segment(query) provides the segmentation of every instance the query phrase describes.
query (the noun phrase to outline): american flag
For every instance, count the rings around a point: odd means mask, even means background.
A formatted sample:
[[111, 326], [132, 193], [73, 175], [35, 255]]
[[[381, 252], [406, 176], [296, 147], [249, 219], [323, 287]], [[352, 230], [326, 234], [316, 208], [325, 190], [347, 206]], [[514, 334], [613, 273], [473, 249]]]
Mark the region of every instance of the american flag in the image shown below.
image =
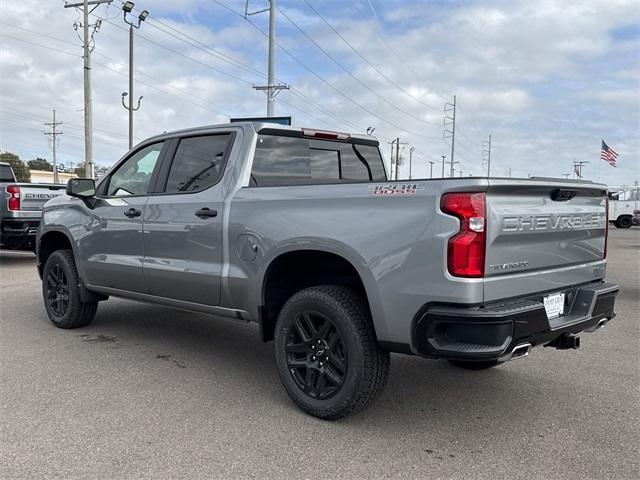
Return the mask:
[[601, 159], [607, 161], [611, 166], [616, 167], [616, 158], [618, 157], [618, 153], [606, 144], [604, 140], [602, 140]]

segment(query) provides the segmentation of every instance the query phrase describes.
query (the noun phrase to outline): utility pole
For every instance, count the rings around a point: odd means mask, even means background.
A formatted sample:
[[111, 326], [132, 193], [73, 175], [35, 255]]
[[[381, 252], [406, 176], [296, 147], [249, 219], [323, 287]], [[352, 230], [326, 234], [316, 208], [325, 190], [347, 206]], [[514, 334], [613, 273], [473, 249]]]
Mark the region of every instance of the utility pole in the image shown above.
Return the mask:
[[486, 161], [487, 167], [487, 178], [491, 177], [490, 176], [491, 156], [491, 143], [492, 135], [490, 134], [488, 138], [488, 141], [483, 142], [483, 165]]
[[[443, 123], [445, 129], [443, 133], [443, 138], [446, 139], [451, 138], [451, 164], [450, 177], [454, 177], [453, 176], [455, 137], [456, 113], [456, 95], [453, 95], [453, 103], [445, 103], [444, 110], [445, 114], [450, 113], [452, 115], [445, 115]], [[450, 129], [446, 127], [451, 127]]]
[[399, 143], [399, 139], [400, 138], [396, 139], [388, 143], [391, 145], [390, 160], [390, 170], [391, 180], [393, 180], [394, 172], [395, 171], [394, 164], [394, 146], [398, 141]]
[[43, 132], [50, 140], [52, 144], [53, 162], [53, 180], [54, 184], [58, 184], [59, 182], [57, 166], [56, 151], [57, 136], [64, 133], [56, 130], [58, 125], [62, 125], [64, 122], [56, 122], [56, 111], [57, 110], [53, 109], [53, 121], [49, 123], [44, 123], [45, 126], [50, 126], [52, 130], [51, 132]]
[[583, 177], [582, 173], [582, 169], [584, 165], [590, 163], [589, 161], [578, 161], [574, 160], [573, 163], [574, 171], [576, 175], [576, 179], [582, 179]]
[[274, 116], [274, 110], [275, 98], [280, 91], [290, 89], [287, 84], [275, 84], [275, 31], [276, 25], [275, 21], [276, 5], [276, 0], [269, 0], [269, 8], [253, 12], [249, 12], [249, 0], [246, 0], [245, 9], [245, 19], [249, 16], [269, 11], [269, 25], [268, 48], [268, 62], [267, 85], [254, 85], [253, 88], [260, 91], [265, 91], [267, 96], [267, 107], [266, 112], [268, 117]]
[[435, 162], [431, 161], [428, 161], [428, 162], [430, 165], [430, 178], [433, 178], [433, 166]]
[[[136, 107], [133, 106], [133, 72], [134, 50], [134, 28], [136, 29], [140, 28], [141, 23], [146, 19], [149, 14], [148, 10], [143, 10], [135, 21], [131, 21], [127, 19], [127, 14], [132, 12], [134, 7], [134, 3], [130, 1], [125, 1], [122, 7], [124, 20], [129, 26], [129, 91], [122, 93], [122, 105], [128, 112], [129, 125], [128, 140], [129, 150], [131, 150], [133, 143], [133, 112], [139, 110], [141, 100], [143, 99], [142, 95], [138, 98]], [[128, 107], [125, 103], [125, 99], [128, 95], [129, 98]]]
[[454, 176], [454, 172], [455, 170], [454, 165], [460, 163], [460, 162], [450, 160], [450, 161], [445, 162], [449, 164], [450, 164], [450, 174], [449, 178], [453, 178]]
[[[95, 34], [99, 29], [102, 21], [98, 20], [93, 26], [92, 34], [89, 34], [89, 14], [95, 10], [100, 4], [109, 4], [113, 0], [85, 0], [82, 2], [70, 4], [65, 4], [63, 8], [71, 8], [82, 7], [83, 19], [83, 63], [84, 103], [85, 157], [84, 165], [85, 177], [93, 179], [94, 173], [92, 151], [92, 99], [91, 95], [90, 54], [94, 47], [89, 45], [93, 42], [93, 38]], [[93, 6], [89, 11], [89, 5]], [[73, 26], [77, 29], [77, 23]]]
[[409, 151], [409, 179], [412, 179], [412, 155], [415, 149], [416, 148], [412, 146]]
[[442, 159], [442, 173], [441, 178], [446, 178], [444, 177], [445, 167], [445, 161], [446, 155], [441, 155]]
[[396, 141], [396, 150], [395, 165], [394, 176], [394, 180], [398, 180], [399, 157], [400, 139], [396, 137], [395, 143]]
[[[392, 141], [388, 143], [391, 145], [391, 166], [392, 180], [397, 180], [398, 178], [399, 161], [400, 157], [399, 155], [400, 145], [408, 145], [408, 142], [400, 142], [400, 138], [397, 138]], [[394, 144], [395, 146], [395, 162], [394, 159]]]

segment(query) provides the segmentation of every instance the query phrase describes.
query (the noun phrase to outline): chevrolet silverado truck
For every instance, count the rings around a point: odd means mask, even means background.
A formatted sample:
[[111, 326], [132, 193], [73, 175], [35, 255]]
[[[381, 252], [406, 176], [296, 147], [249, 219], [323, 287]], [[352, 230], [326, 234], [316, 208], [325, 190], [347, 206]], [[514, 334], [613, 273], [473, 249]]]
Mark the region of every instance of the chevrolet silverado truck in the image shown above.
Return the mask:
[[18, 183], [10, 164], [5, 162], [0, 162], [0, 243], [4, 248], [13, 249], [28, 249], [35, 250], [35, 240], [44, 204], [51, 199], [64, 194], [65, 186], [61, 185]]
[[548, 179], [463, 178], [389, 181], [377, 141], [372, 137], [263, 123], [243, 122], [165, 133], [142, 142], [121, 159], [97, 184], [91, 179], [70, 179], [65, 196], [47, 202], [38, 235], [38, 266], [46, 312], [55, 326], [62, 328], [82, 327], [93, 320], [99, 303], [111, 296], [149, 302], [258, 324], [263, 341], [273, 340], [276, 369], [289, 397], [306, 413], [325, 419], [338, 419], [369, 406], [383, 387], [389, 371], [390, 352], [447, 360], [456, 366], [477, 371], [528, 355], [533, 347], [578, 348], [580, 332], [595, 331], [613, 318], [618, 285], [606, 281], [607, 201], [605, 186], [589, 182]]

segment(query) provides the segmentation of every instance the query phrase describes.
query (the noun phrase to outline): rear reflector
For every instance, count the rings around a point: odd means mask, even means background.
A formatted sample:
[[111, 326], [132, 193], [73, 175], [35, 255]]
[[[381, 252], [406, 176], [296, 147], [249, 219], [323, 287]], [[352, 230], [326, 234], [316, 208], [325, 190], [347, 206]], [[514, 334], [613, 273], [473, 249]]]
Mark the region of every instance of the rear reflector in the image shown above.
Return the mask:
[[460, 220], [460, 231], [448, 240], [448, 270], [451, 275], [460, 277], [475, 278], [484, 276], [486, 232], [486, 208], [485, 193], [465, 193], [451, 193], [443, 195], [441, 202], [441, 210], [445, 213], [455, 216]]
[[351, 136], [350, 134], [330, 131], [318, 130], [314, 129], [302, 128], [302, 132], [304, 136], [308, 137], [312, 137], [320, 139], [336, 140], [343, 141], [349, 140]]
[[8, 185], [6, 188], [6, 192], [10, 195], [8, 199], [8, 210], [13, 211], [20, 211], [20, 187], [16, 185]]

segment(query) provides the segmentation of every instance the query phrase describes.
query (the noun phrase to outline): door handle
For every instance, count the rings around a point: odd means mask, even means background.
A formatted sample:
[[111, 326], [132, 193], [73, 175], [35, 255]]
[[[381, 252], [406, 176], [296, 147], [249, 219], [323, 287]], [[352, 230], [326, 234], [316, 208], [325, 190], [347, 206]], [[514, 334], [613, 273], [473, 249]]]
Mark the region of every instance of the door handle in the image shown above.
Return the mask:
[[205, 207], [196, 211], [195, 214], [198, 217], [203, 219], [208, 218], [212, 218], [217, 216], [217, 210], [213, 210], [207, 207]]
[[142, 212], [141, 211], [134, 208], [130, 208], [124, 212], [124, 215], [128, 217], [129, 218], [139, 217], [140, 216]]

